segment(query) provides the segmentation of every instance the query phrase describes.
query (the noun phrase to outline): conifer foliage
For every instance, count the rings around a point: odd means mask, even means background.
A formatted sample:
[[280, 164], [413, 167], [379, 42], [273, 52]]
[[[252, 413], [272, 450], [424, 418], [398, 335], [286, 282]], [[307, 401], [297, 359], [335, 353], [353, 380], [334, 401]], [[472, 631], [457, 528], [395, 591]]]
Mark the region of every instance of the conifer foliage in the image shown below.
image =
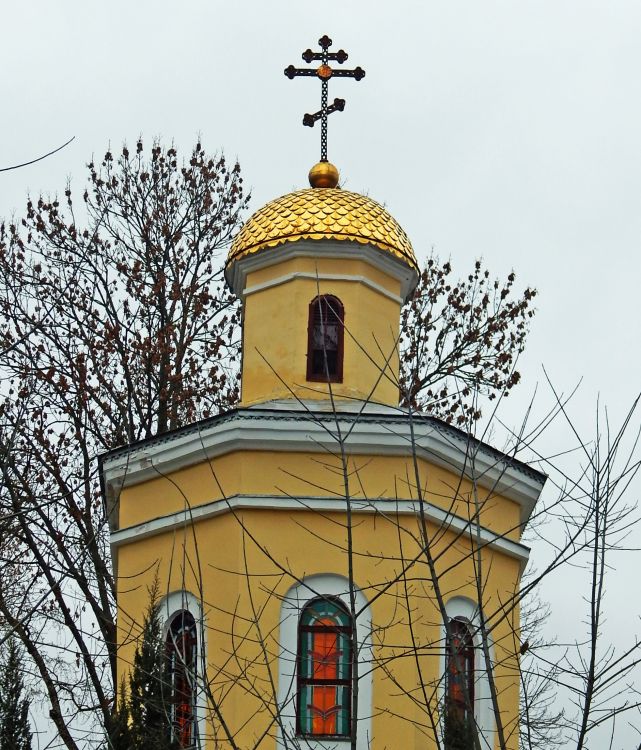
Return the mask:
[[169, 709], [166, 699], [165, 678], [165, 658], [158, 598], [158, 585], [156, 581], [150, 591], [150, 601], [144, 618], [141, 636], [134, 656], [133, 665], [129, 680], [129, 692], [121, 685], [116, 735], [112, 744], [115, 750], [169, 750], [175, 746], [171, 741], [171, 727]]
[[5, 643], [6, 656], [0, 668], [0, 750], [31, 750], [32, 744], [32, 735], [28, 717], [30, 702], [25, 693], [25, 688], [23, 676], [23, 661], [20, 648], [15, 638], [10, 636]]
[[164, 652], [161, 636], [161, 625], [158, 606], [155, 595], [153, 596], [144, 620], [142, 638], [135, 654], [133, 668], [130, 680], [130, 713], [131, 717], [130, 728], [133, 746], [139, 750], [159, 750], [170, 747], [168, 712], [163, 700]]

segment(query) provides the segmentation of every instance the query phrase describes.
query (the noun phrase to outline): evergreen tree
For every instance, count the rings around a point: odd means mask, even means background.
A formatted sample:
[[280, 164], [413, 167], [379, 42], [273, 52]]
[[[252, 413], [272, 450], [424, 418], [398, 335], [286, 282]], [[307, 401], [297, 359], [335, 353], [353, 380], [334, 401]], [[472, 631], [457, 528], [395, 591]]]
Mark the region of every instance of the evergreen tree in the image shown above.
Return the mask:
[[169, 712], [165, 699], [164, 681], [165, 671], [164, 648], [158, 600], [158, 585], [155, 581], [150, 592], [150, 602], [144, 618], [141, 640], [136, 650], [130, 679], [129, 702], [129, 724], [128, 731], [132, 746], [137, 750], [168, 750], [172, 747]]
[[132, 669], [129, 678], [129, 688], [127, 692], [125, 678], [121, 682], [117, 707], [113, 713], [112, 722], [113, 729], [109, 737], [108, 746], [109, 750], [177, 750], [177, 744], [171, 741], [171, 723], [165, 683], [166, 671], [164, 646], [158, 600], [158, 583], [156, 579], [149, 591], [149, 603], [144, 617], [142, 631], [134, 656]]
[[115, 710], [112, 724], [113, 728], [112, 734], [106, 746], [111, 750], [133, 750], [130, 726], [130, 716], [129, 703], [124, 676], [123, 678], [120, 687], [117, 706]]
[[463, 716], [455, 710], [446, 710], [444, 721], [444, 750], [474, 750], [475, 746], [475, 734], [473, 724], [474, 720]]
[[11, 636], [5, 641], [6, 651], [6, 656], [0, 668], [0, 750], [31, 750], [32, 734], [30, 728], [28, 716], [30, 701], [25, 695], [25, 689], [23, 677], [23, 661], [21, 651], [15, 638]]

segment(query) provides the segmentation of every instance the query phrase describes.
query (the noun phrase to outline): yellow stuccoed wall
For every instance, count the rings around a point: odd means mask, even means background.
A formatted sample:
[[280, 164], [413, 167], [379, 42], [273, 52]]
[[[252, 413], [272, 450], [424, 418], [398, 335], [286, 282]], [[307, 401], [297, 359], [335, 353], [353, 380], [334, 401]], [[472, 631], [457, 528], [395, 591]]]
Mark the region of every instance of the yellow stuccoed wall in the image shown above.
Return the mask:
[[[326, 385], [306, 382], [308, 319], [309, 304], [319, 294], [333, 294], [343, 302], [345, 313], [344, 356], [343, 382], [332, 385], [334, 395], [339, 398], [369, 399], [376, 402], [397, 406], [399, 401], [397, 340], [399, 332], [400, 302], [358, 281], [294, 278], [286, 282], [247, 295], [244, 304], [242, 384], [241, 405], [279, 398], [326, 399], [329, 391]], [[344, 260], [300, 258], [247, 274], [246, 289], [251, 289], [274, 279], [296, 273], [315, 275], [346, 275], [366, 278], [397, 298], [400, 294], [400, 283], [362, 260]]]
[[[120, 501], [120, 528], [220, 498], [219, 484], [226, 496], [257, 493], [293, 496], [324, 495], [336, 498], [337, 513], [316, 514], [305, 510], [244, 510], [225, 514], [126, 544], [118, 548], [118, 632], [121, 675], [131, 662], [147, 598], [146, 593], [156, 570], [166, 592], [185, 588], [203, 600], [206, 626], [208, 677], [218, 695], [226, 694], [223, 705], [225, 719], [237, 734], [237, 747], [250, 748], [269, 723], [268, 713], [253, 692], [252, 685], [269, 686], [268, 668], [277, 676], [278, 630], [281, 598], [298, 578], [329, 572], [347, 576], [348, 567], [342, 482], [336, 461], [317, 453], [236, 452], [123, 490]], [[413, 691], [417, 685], [417, 665], [412, 655], [405, 589], [411, 591], [413, 635], [421, 645], [420, 663], [430, 700], [437, 701], [442, 649], [441, 620], [425, 560], [419, 549], [420, 527], [414, 515], [396, 515], [391, 501], [388, 512], [377, 515], [358, 514], [353, 518], [354, 580], [371, 603], [374, 627], [373, 748], [431, 748], [436, 746], [417, 727], [429, 719], [408, 697], [399, 696], [399, 688]], [[509, 606], [519, 578], [519, 562], [487, 547], [481, 557], [485, 611], [493, 613], [497, 686], [500, 691], [503, 721], [513, 732], [518, 704], [517, 660], [518, 614]], [[361, 497], [393, 496], [396, 487], [400, 497], [416, 496], [407, 481], [412, 474], [411, 461], [400, 457], [358, 456], [350, 459], [350, 492]], [[464, 596], [478, 600], [469, 542], [428, 524], [443, 597]], [[420, 461], [421, 484], [427, 486], [427, 500], [446, 508], [458, 497], [458, 512], [465, 516], [471, 487], [452, 473]], [[483, 524], [518, 539], [518, 506], [501, 496], [483, 497]], [[221, 736], [215, 721], [208, 725], [207, 736]], [[268, 735], [259, 747], [275, 748], [275, 740]], [[417, 556], [404, 581], [402, 567]], [[260, 612], [258, 627], [253, 612]], [[517, 748], [516, 734], [510, 747]]]
[[[180, 511], [220, 499], [237, 495], [281, 495], [289, 497], [327, 496], [341, 499], [345, 495], [340, 460], [336, 457], [304, 452], [265, 451], [234, 451], [209, 462], [199, 463], [172, 473], [170, 482], [165, 475], [122, 491], [119, 508], [119, 528], [125, 528]], [[519, 519], [520, 509], [516, 503], [489, 490], [478, 487], [475, 495], [469, 480], [459, 477], [443, 468], [418, 459], [419, 483], [427, 501], [464, 518], [473, 518], [476, 512], [475, 499], [480, 505], [481, 524], [498, 534], [518, 542], [520, 535]], [[412, 459], [392, 456], [358, 455], [349, 457], [350, 495], [355, 500], [386, 498], [412, 499], [418, 497], [414, 466]]]

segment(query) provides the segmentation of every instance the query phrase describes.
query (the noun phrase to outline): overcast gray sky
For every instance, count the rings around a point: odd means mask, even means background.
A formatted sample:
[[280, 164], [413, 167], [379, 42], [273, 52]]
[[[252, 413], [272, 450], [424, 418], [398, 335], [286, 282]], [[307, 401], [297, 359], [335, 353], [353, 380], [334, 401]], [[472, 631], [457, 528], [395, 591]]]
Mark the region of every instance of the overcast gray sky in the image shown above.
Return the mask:
[[[329, 95], [346, 97], [346, 111], [330, 118], [329, 157], [341, 170], [344, 186], [383, 201], [407, 231], [420, 258], [432, 249], [463, 274], [482, 256], [494, 274], [505, 276], [513, 267], [521, 283], [538, 287], [538, 312], [521, 366], [525, 381], [505, 418], [515, 423], [546, 367], [559, 390], [567, 391], [584, 379], [571, 409], [580, 428], [591, 430], [597, 394], [618, 419], [639, 389], [641, 370], [638, 287], [641, 268], [641, 2], [578, 0], [422, 0], [264, 1], [39, 0], [4, 2], [2, 8], [3, 115], [1, 120], [0, 167], [25, 161], [75, 136], [73, 144], [42, 163], [0, 175], [0, 216], [22, 211], [27, 193], [62, 191], [68, 177], [77, 191], [84, 189], [86, 161], [106, 148], [157, 136], [186, 152], [199, 134], [208, 150], [223, 149], [229, 158], [239, 158], [256, 208], [273, 197], [305, 185], [308, 168], [318, 159], [318, 130], [301, 127], [302, 114], [318, 109], [319, 84], [311, 79], [287, 80], [281, 71], [326, 32], [368, 74], [363, 81], [332, 81]], [[553, 627], [566, 639], [573, 635], [576, 601], [559, 582], [550, 595], [558, 616]], [[624, 611], [631, 632], [638, 631], [639, 608], [612, 583], [612, 607]], [[555, 432], [551, 437], [550, 453], [563, 446]]]

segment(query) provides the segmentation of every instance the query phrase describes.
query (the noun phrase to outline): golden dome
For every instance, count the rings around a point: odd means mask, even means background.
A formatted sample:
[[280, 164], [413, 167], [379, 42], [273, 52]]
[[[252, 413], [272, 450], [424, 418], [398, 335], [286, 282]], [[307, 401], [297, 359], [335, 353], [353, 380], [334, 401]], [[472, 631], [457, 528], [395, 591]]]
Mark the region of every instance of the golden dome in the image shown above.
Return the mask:
[[249, 218], [234, 239], [227, 260], [227, 265], [245, 256], [289, 242], [305, 239], [327, 239], [343, 241], [353, 241], [363, 244], [369, 244], [388, 252], [418, 271], [418, 265], [409, 239], [398, 223], [385, 208], [368, 197], [336, 188], [307, 188], [287, 194], [268, 203]]

